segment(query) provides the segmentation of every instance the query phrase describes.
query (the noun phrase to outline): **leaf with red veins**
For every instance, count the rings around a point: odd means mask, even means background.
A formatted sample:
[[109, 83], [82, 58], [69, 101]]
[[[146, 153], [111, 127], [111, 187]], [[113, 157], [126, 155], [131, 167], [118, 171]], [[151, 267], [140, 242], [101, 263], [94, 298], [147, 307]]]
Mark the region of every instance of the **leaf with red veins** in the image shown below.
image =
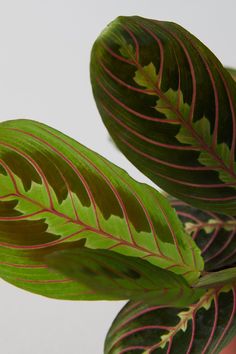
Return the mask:
[[168, 269], [183, 276], [190, 284], [196, 281], [204, 267], [199, 248], [185, 232], [179, 219], [167, 200], [151, 187], [134, 181], [128, 174], [99, 155], [59, 132], [43, 124], [28, 120], [16, 120], [0, 123], [0, 276], [7, 281], [30, 291], [51, 297], [70, 299], [102, 299], [99, 295], [91, 291], [85, 286], [57, 272], [50, 270], [42, 260], [43, 256], [55, 251], [76, 247], [78, 243], [88, 248], [106, 249], [129, 256], [142, 258], [163, 269]]
[[235, 264], [236, 260], [236, 218], [232, 216], [228, 216], [198, 209], [190, 206], [184, 202], [172, 199], [171, 204], [176, 210], [177, 214], [183, 223], [186, 231], [195, 241], [202, 252], [205, 263], [205, 271], [212, 271], [219, 270], [222, 268], [229, 267]]
[[236, 290], [234, 287], [217, 289], [212, 289], [203, 295], [200, 300], [190, 306], [181, 309], [160, 305], [150, 305], [143, 302], [129, 302], [120, 312], [113, 323], [108, 333], [105, 344], [105, 354], [137, 354], [135, 353], [152, 354], [162, 353], [169, 354], [218, 354], [230, 342], [236, 333]]
[[95, 41], [91, 56], [91, 81], [97, 106], [105, 125], [117, 146], [134, 165], [162, 189], [168, 193], [196, 207], [230, 215], [236, 215], [236, 165], [235, 161], [236, 141], [236, 84], [233, 78], [235, 74], [232, 70], [228, 72], [210, 50], [187, 30], [172, 22], [158, 21], [134, 16], [132, 17], [119, 17], [110, 24]]

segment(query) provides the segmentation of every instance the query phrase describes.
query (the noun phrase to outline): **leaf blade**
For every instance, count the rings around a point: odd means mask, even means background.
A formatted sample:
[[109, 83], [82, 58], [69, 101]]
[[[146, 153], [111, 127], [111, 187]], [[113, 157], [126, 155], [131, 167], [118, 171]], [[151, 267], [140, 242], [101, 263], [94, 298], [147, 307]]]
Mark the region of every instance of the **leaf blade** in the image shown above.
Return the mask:
[[[94, 95], [99, 111], [108, 130], [116, 144], [129, 160], [152, 180], [169, 193], [198, 207], [234, 215], [235, 211], [235, 153], [236, 131], [236, 84], [212, 53], [197, 39], [178, 25], [166, 22], [150, 20], [138, 17], [118, 17], [101, 35], [95, 42], [91, 57], [91, 78]], [[210, 135], [207, 140], [200, 128], [205, 118], [210, 126]], [[122, 42], [122, 46], [132, 46], [133, 50], [124, 58], [119, 51]]]
[[235, 249], [236, 243], [236, 222], [235, 217], [227, 216], [220, 214], [202, 210], [192, 207], [185, 203], [184, 202], [172, 199], [171, 204], [176, 210], [177, 214], [184, 225], [186, 231], [195, 241], [200, 249], [201, 249], [205, 264], [205, 271], [215, 271], [227, 267], [233, 266], [236, 261], [236, 253]]
[[216, 272], [209, 273], [198, 279], [198, 281], [192, 286], [199, 288], [209, 288], [216, 287], [223, 284], [234, 284], [236, 281], [236, 266], [231, 268], [226, 269]]
[[54, 252], [46, 257], [46, 264], [51, 268], [59, 271], [66, 276], [71, 278], [85, 285], [89, 290], [93, 291], [105, 300], [125, 300], [129, 299], [136, 300], [141, 300], [150, 303], [158, 302], [162, 304], [173, 305], [177, 307], [192, 303], [200, 298], [203, 293], [189, 287], [184, 278], [169, 271], [157, 267], [144, 260], [134, 257], [124, 256], [113, 251], [101, 250], [94, 250], [81, 247], [64, 251]]
[[228, 71], [232, 76], [235, 81], [236, 79], [236, 70], [232, 68], [226, 68]]
[[[76, 246], [78, 242], [89, 248], [111, 249], [117, 252], [137, 257], [143, 257], [150, 262], [163, 268], [173, 267], [172, 271], [183, 274], [190, 283], [197, 279], [202, 268], [203, 264], [198, 248], [185, 233], [179, 220], [167, 201], [154, 189], [136, 182], [123, 171], [100, 156], [59, 132], [40, 123], [27, 120], [6, 121], [0, 124], [0, 242], [0, 253], [1, 259], [0, 270], [2, 278], [17, 285], [43, 293], [50, 288], [42, 284], [49, 281], [51, 285], [50, 292], [51, 296], [62, 296], [57, 291], [53, 292], [53, 281], [57, 280], [61, 290], [64, 276], [52, 274], [41, 261], [32, 260], [31, 253], [42, 259], [41, 255], [59, 249]], [[77, 284], [74, 289], [71, 282], [71, 298], [84, 298]], [[88, 298], [95, 299], [97, 294], [91, 294]], [[86, 296], [87, 289], [83, 287], [81, 291]], [[65, 296], [70, 296], [64, 285]], [[173, 234], [172, 223], [176, 228]]]
[[172, 354], [180, 352], [183, 353], [202, 353], [206, 354], [219, 353], [228, 342], [232, 339], [236, 332], [235, 323], [235, 288], [224, 292], [223, 288], [219, 294], [214, 291], [206, 293], [199, 302], [186, 309], [181, 310], [162, 306], [148, 306], [141, 302], [129, 302], [118, 315], [113, 324], [108, 334], [105, 345], [105, 354], [130, 353], [143, 353], [147, 354], [156, 353], [168, 353]]

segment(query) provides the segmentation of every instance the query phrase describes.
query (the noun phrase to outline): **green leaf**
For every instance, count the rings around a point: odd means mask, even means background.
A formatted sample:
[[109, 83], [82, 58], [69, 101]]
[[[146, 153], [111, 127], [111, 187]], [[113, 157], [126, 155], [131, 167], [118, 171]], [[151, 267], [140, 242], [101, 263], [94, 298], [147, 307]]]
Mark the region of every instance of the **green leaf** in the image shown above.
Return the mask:
[[205, 271], [214, 271], [222, 268], [231, 266], [236, 263], [236, 218], [234, 217], [223, 215], [194, 208], [181, 201], [175, 200], [171, 200], [171, 204], [176, 210], [179, 217], [183, 223], [186, 231], [191, 236], [202, 251], [202, 255], [205, 263]]
[[134, 55], [134, 53], [132, 45], [128, 44], [125, 40], [126, 39], [122, 39], [124, 40], [119, 43], [120, 45], [119, 51], [122, 56], [126, 58], [129, 58], [130, 56]]
[[[146, 66], [144, 66], [142, 71], [136, 71], [134, 78], [134, 81], [139, 85], [151, 90], [152, 88], [152, 82], [156, 82], [158, 77], [157, 76], [156, 69], [153, 63], [152, 62]], [[150, 80], [148, 79], [149, 77], [150, 79]]]
[[53, 253], [45, 258], [48, 266], [85, 285], [88, 289], [101, 297], [105, 300], [123, 300], [127, 299], [140, 300], [150, 303], [157, 303], [177, 306], [184, 306], [192, 303], [200, 298], [202, 294], [198, 289], [192, 290], [182, 276], [174, 274], [174, 273], [157, 267], [144, 260], [134, 257], [125, 256], [112, 251], [87, 249], [82, 247]]
[[[193, 127], [200, 137], [210, 146], [214, 144], [214, 138], [210, 131], [210, 122], [204, 117], [194, 123], [193, 122]], [[223, 162], [224, 160], [225, 165], [230, 165], [230, 149], [226, 143], [219, 143], [215, 148], [218, 156]], [[176, 137], [181, 143], [196, 146], [197, 142], [196, 138], [190, 137], [188, 131], [185, 127], [182, 127]], [[212, 155], [207, 151], [202, 151], [199, 156], [198, 159], [202, 165], [214, 168], [215, 164], [214, 158], [213, 160]], [[229, 185], [233, 185], [235, 181], [235, 177], [227, 172], [225, 169], [219, 169], [219, 178], [224, 182]], [[233, 169], [236, 170], [236, 163], [233, 164]]]
[[236, 284], [236, 267], [232, 267], [234, 268], [225, 269], [221, 271], [209, 273], [199, 279], [194, 285], [194, 287], [199, 288], [209, 288], [216, 287], [223, 284]]
[[[139, 17], [119, 17], [99, 36], [94, 45], [91, 56], [91, 79], [94, 95], [99, 111], [108, 130], [118, 147], [132, 163], [153, 181], [170, 194], [197, 207], [236, 216], [236, 167], [235, 158], [236, 136], [236, 84], [232, 77], [208, 48], [187, 31], [174, 23], [150, 20]], [[123, 56], [125, 45], [128, 49]]]
[[230, 68], [226, 68], [227, 70], [231, 75], [236, 82], [236, 69]]
[[101, 299], [95, 294], [89, 292], [87, 288], [58, 273], [50, 271], [42, 261], [43, 256], [55, 251], [71, 248], [82, 245], [94, 249], [108, 249], [126, 255], [143, 258], [156, 266], [181, 274], [190, 283], [196, 281], [204, 265], [198, 247], [186, 233], [174, 210], [166, 199], [151, 187], [136, 182], [125, 172], [97, 154], [57, 131], [45, 125], [27, 120], [17, 120], [0, 123], [0, 276], [11, 283], [28, 290], [51, 297], [71, 299]]
[[227, 345], [236, 333], [236, 318], [235, 314], [236, 304], [236, 289], [232, 289], [210, 290], [196, 303], [187, 308], [179, 309], [161, 305], [151, 306], [142, 302], [130, 302], [121, 310], [108, 333], [105, 344], [104, 354], [119, 354], [130, 353], [157, 354], [161, 353], [176, 354], [185, 354], [189, 353], [194, 354], [218, 354]]

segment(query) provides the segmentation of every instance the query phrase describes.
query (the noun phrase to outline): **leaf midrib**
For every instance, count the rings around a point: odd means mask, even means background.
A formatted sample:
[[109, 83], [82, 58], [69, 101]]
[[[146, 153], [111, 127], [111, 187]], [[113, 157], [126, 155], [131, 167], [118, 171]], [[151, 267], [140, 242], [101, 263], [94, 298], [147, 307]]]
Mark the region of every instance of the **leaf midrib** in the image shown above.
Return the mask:
[[[220, 228], [231, 227], [229, 226], [234, 227], [235, 232], [236, 230], [236, 220], [230, 220], [223, 222], [225, 221], [218, 221], [213, 223], [207, 222], [203, 222], [194, 224], [190, 227], [186, 229], [185, 227], [185, 229], [188, 233], [194, 230], [204, 229], [205, 227], [209, 227], [213, 229]], [[232, 231], [231, 229], [230, 231]]]
[[151, 351], [157, 348], [159, 348], [168, 343], [179, 331], [180, 330], [186, 326], [190, 320], [192, 320], [196, 312], [211, 300], [215, 297], [217, 296], [221, 289], [211, 289], [204, 295], [203, 296], [197, 303], [190, 306], [188, 311], [186, 312], [186, 316], [183, 316], [180, 320], [175, 327], [172, 328], [169, 332], [169, 336], [165, 335], [166, 337], [158, 343], [148, 349], [147, 354]]
[[[170, 100], [166, 97], [164, 92], [157, 88], [155, 83], [153, 81], [145, 71], [139, 62], [137, 61], [135, 56], [130, 52], [130, 57], [131, 57], [134, 64], [138, 70], [142, 72], [142, 74], [145, 78], [151, 85], [153, 87], [153, 91], [156, 92], [157, 96], [165, 101], [170, 109], [175, 113], [177, 118], [184, 127], [189, 131], [199, 144], [201, 149], [205, 152], [206, 151], [212, 156], [213, 160], [217, 161], [219, 162], [221, 166], [220, 168], [225, 171], [232, 177], [236, 180], [236, 175], [224, 162], [217, 154], [215, 150], [212, 146], [208, 146], [199, 134], [197, 133], [189, 122], [185, 120], [183, 116], [179, 110], [171, 104]], [[218, 167], [220, 166], [216, 166], [214, 167]]]
[[[106, 232], [104, 230], [93, 227], [75, 219], [71, 218], [68, 216], [54, 209], [49, 208], [38, 202], [33, 199], [23, 195], [22, 194], [12, 193], [10, 196], [11, 197], [21, 198], [26, 200], [31, 203], [41, 208], [44, 212], [48, 212], [52, 214], [67, 220], [67, 221], [77, 225], [84, 226], [84, 228], [82, 232], [86, 231], [90, 231], [104, 236], [105, 237], [115, 240], [118, 244], [115, 246], [121, 245], [125, 245], [139, 250], [147, 253], [148, 254], [144, 257], [150, 256], [168, 260], [169, 261], [173, 261], [173, 259], [165, 255], [161, 255], [157, 253], [154, 253], [144, 247], [137, 245], [135, 245], [129, 242], [115, 236]], [[193, 272], [197, 271], [184, 263], [180, 262], [175, 264], [171, 266], [180, 266], [184, 268], [190, 268]], [[42, 248], [46, 247], [50, 247], [50, 245], [46, 246], [45, 247], [42, 243]], [[9, 194], [5, 197], [9, 199]], [[61, 238], [61, 242], [63, 242], [63, 238]]]

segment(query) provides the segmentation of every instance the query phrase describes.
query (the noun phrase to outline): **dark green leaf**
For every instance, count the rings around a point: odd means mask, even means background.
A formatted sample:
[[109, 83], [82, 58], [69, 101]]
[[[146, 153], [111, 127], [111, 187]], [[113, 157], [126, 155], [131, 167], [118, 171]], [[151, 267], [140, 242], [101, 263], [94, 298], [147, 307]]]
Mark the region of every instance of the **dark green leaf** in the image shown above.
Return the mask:
[[114, 322], [107, 336], [104, 354], [157, 354], [161, 353], [172, 354], [218, 354], [227, 345], [236, 333], [236, 289], [222, 289], [220, 293], [215, 290], [210, 290], [195, 304], [187, 308], [178, 309], [162, 305], [151, 306], [142, 302], [130, 302], [120, 312]]
[[87, 288], [58, 273], [51, 272], [42, 261], [43, 256], [55, 251], [83, 245], [89, 248], [111, 249], [122, 254], [142, 258], [158, 266], [183, 275], [191, 283], [196, 281], [203, 267], [200, 251], [192, 240], [185, 232], [179, 219], [167, 200], [151, 187], [136, 182], [125, 172], [97, 154], [57, 131], [42, 124], [27, 120], [18, 120], [0, 123], [0, 277], [22, 288], [51, 297], [70, 299], [100, 299], [96, 294], [89, 292]]
[[222, 66], [215, 56], [203, 44], [187, 31], [174, 23], [150, 20], [138, 17], [119, 17], [105, 29], [94, 44], [91, 59], [91, 77], [94, 94], [98, 108], [105, 124], [116, 144], [131, 162], [164, 190], [180, 199], [198, 207], [228, 214], [236, 215], [236, 168], [235, 157], [236, 135], [236, 84], [229, 73]]
[[155, 303], [173, 305], [177, 307], [187, 305], [197, 300], [201, 297], [202, 293], [195, 289], [190, 288], [182, 276], [174, 274], [175, 273], [154, 266], [148, 262], [138, 258], [121, 255], [112, 251], [102, 250], [94, 250], [82, 247], [54, 253], [46, 257], [46, 262], [48, 266], [83, 284], [90, 290], [105, 300], [123, 300], [127, 299], [136, 300], [141, 300], [150, 303]]
[[201, 250], [205, 263], [205, 271], [213, 271], [224, 267], [228, 267], [236, 263], [236, 218], [194, 208], [181, 201], [176, 200], [172, 200], [171, 203], [176, 210], [179, 217], [183, 223], [186, 231], [195, 241]]

